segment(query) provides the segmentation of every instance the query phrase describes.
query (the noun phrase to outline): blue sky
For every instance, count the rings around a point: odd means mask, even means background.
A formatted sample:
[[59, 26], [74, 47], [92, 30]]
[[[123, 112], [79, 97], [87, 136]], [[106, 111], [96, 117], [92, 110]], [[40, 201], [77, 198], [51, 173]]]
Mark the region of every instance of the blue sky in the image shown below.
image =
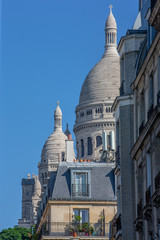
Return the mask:
[[110, 3], [114, 6], [113, 11], [118, 27], [118, 42], [121, 36], [125, 35], [127, 29], [132, 27], [138, 12], [138, 1], [118, 0], [0, 0], [1, 15], [0, 22], [1, 37], [0, 40], [1, 45], [0, 54], [1, 67], [0, 90], [0, 143], [1, 149], [0, 153], [1, 165], [0, 184], [1, 182], [0, 213], [0, 230], [4, 228], [12, 227], [17, 224], [18, 218], [21, 218], [21, 179], [27, 177], [28, 172], [37, 174], [37, 166], [40, 159], [42, 147], [46, 140], [53, 130], [54, 124], [53, 116], [57, 101], [59, 100], [63, 115], [63, 131], [68, 121], [70, 130], [72, 131], [75, 119], [75, 107], [78, 103], [81, 86], [86, 76], [90, 70], [100, 59], [104, 51], [104, 26], [109, 10]]

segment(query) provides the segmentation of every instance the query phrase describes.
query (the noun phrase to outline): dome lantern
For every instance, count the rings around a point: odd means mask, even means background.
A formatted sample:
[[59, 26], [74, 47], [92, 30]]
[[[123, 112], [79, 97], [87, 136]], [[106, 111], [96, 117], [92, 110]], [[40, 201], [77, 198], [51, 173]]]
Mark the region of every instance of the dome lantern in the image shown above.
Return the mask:
[[62, 112], [59, 106], [59, 101], [57, 101], [57, 105], [56, 109], [54, 113], [54, 131], [62, 131]]
[[110, 8], [110, 12], [108, 17], [106, 21], [105, 28], [105, 54], [114, 53], [117, 47], [117, 24], [113, 14], [112, 11], [113, 6], [111, 5], [108, 7]]

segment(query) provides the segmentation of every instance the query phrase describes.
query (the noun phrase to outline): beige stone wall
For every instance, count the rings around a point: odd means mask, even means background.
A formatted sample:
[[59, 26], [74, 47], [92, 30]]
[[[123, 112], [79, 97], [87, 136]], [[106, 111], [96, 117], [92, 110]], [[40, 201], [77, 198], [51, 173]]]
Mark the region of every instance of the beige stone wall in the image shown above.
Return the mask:
[[71, 223], [73, 218], [73, 210], [76, 209], [88, 209], [89, 211], [89, 222], [93, 224], [93, 223], [97, 223], [100, 220], [104, 212], [105, 220], [105, 230], [106, 234], [109, 233], [109, 223], [112, 219], [117, 211], [116, 204], [112, 204], [110, 205], [106, 203], [106, 204], [99, 205], [95, 204], [71, 204], [54, 204], [54, 203], [50, 205], [50, 211], [48, 211], [49, 215], [48, 219], [51, 219], [49, 220], [48, 229], [51, 236], [54, 231], [54, 235], [57, 231], [57, 236], [60, 232], [64, 232], [67, 231], [67, 227], [69, 227], [69, 223]]

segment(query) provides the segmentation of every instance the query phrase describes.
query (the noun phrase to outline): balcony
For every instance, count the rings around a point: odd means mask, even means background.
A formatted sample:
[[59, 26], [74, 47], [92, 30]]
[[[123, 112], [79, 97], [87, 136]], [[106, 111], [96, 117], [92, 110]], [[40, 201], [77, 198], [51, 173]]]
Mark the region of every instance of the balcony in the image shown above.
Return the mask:
[[151, 0], [151, 9], [153, 9], [157, 0]]
[[151, 219], [152, 213], [152, 207], [151, 200], [152, 202], [151, 193], [151, 186], [149, 186], [149, 187], [146, 191], [145, 196], [146, 204], [144, 208], [143, 209], [144, 220], [145, 218], [147, 221]]
[[73, 238], [78, 236], [78, 239], [105, 239], [109, 238], [109, 224], [103, 223], [103, 224], [99, 221], [96, 223], [89, 223], [91, 224], [85, 223], [74, 224], [71, 222], [72, 223], [66, 222], [52, 222], [45, 223], [42, 227], [40, 234], [39, 232], [38, 240], [45, 239], [49, 239], [46, 237], [50, 237], [52, 239], [69, 239], [69, 240]]
[[122, 235], [122, 231], [121, 220], [121, 213], [117, 218], [115, 224], [116, 222], [116, 239], [121, 239]]
[[89, 195], [89, 184], [72, 184], [72, 197], [88, 197]]
[[143, 229], [143, 213], [142, 202], [142, 198], [139, 203], [137, 205], [137, 217], [134, 223], [135, 225], [136, 231], [141, 232]]
[[143, 134], [139, 135], [139, 136], [130, 153], [132, 158], [136, 158], [136, 155], [141, 147], [143, 146], [145, 140], [148, 136], [152, 130], [154, 126], [154, 124], [159, 124], [160, 116], [160, 107], [156, 106], [153, 110], [153, 105], [152, 105], [148, 112], [148, 116], [149, 118], [145, 125], [143, 130]]
[[160, 20], [159, 16], [160, 12], [160, 0], [151, 0], [151, 14], [149, 18], [149, 23], [150, 25], [155, 27], [156, 31], [160, 31]]
[[155, 207], [159, 207], [160, 205], [160, 171], [155, 178], [155, 191], [152, 197], [153, 204]]

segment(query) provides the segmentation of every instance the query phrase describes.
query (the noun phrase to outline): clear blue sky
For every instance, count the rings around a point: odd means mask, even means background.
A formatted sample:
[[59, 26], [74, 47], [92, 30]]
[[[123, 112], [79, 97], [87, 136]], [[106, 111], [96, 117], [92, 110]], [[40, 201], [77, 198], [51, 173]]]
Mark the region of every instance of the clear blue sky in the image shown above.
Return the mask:
[[33, 173], [37, 174], [37, 165], [40, 160], [41, 152], [44, 142], [51, 133], [54, 125], [53, 115], [57, 100], [59, 100], [63, 115], [63, 131], [67, 122], [71, 131], [75, 120], [75, 107], [78, 103], [81, 86], [89, 70], [96, 64], [103, 54], [104, 48], [104, 26], [109, 11], [108, 7], [110, 3], [114, 6], [113, 12], [116, 18], [118, 27], [118, 42], [122, 35], [125, 35], [127, 29], [132, 27], [138, 12], [138, 0], [134, 1], [122, 0], [4, 0], [0, 2], [1, 14], [1, 39], [1, 59], [0, 100], [0, 153], [1, 167], [0, 182], [1, 186], [0, 203], [0, 230], [4, 228], [12, 227], [17, 224], [18, 218], [21, 218], [21, 179], [29, 173]]

